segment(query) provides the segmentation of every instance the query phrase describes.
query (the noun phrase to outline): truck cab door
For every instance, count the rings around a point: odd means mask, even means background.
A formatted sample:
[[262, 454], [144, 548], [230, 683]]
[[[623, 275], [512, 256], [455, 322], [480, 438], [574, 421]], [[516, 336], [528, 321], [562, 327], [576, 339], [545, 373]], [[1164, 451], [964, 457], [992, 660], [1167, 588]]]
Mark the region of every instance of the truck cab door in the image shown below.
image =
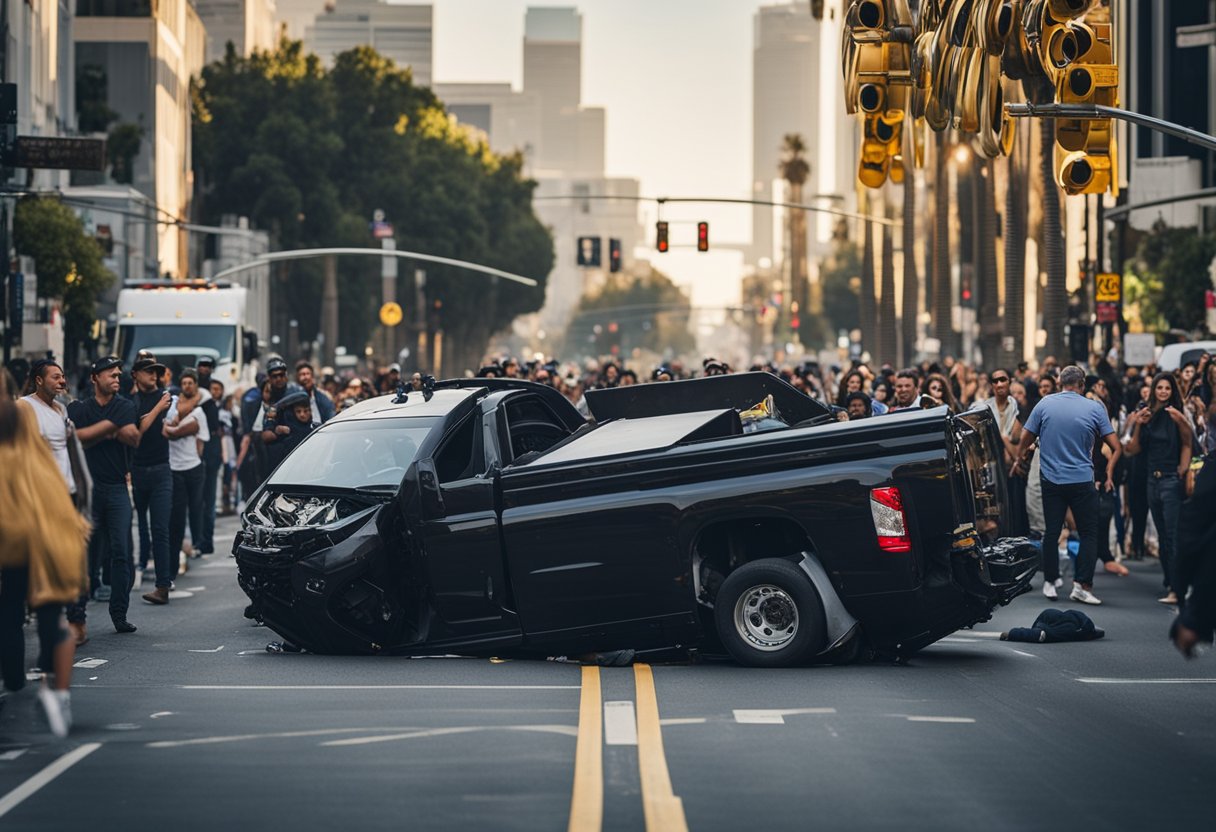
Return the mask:
[[486, 452], [482, 428], [483, 415], [476, 411], [449, 433], [431, 458], [418, 463], [421, 515], [419, 528], [433, 604], [442, 632], [433, 629], [428, 639], [439, 642], [448, 637], [495, 639], [520, 632], [516, 615], [507, 606], [508, 588], [503, 566], [497, 506], [497, 466], [492, 466]]

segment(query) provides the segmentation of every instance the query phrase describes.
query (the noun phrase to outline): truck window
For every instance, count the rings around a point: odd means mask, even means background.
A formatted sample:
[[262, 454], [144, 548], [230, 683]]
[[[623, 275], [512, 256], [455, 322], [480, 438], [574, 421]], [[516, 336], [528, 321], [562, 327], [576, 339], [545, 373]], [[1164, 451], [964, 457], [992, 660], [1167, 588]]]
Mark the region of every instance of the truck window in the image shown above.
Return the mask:
[[463, 421], [453, 433], [449, 436], [435, 456], [436, 473], [441, 484], [469, 478], [485, 473], [486, 468], [481, 433], [478, 429], [480, 422], [480, 415], [475, 413]]
[[566, 427], [537, 396], [524, 396], [509, 401], [506, 406], [507, 423], [513, 457], [517, 457], [530, 452], [544, 452], [568, 436], [570, 432]]

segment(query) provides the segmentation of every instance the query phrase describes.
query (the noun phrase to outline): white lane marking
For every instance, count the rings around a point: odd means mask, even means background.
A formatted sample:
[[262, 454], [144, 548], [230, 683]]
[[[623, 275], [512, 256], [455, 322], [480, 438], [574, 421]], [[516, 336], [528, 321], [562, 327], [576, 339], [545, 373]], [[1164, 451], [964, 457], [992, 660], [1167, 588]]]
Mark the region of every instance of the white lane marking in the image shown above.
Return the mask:
[[28, 746], [24, 747], [11, 749], [0, 754], [0, 761], [11, 761], [16, 759], [23, 755], [28, 750]]
[[1000, 632], [967, 630], [969, 631], [957, 631], [960, 632], [965, 632], [968, 637], [999, 639], [1001, 634]]
[[197, 592], [201, 592], [206, 590], [206, 586], [197, 586], [193, 587], [190, 587], [183, 590], [192, 593]]
[[0, 817], [2, 817], [63, 773], [101, 747], [101, 743], [87, 743], [60, 757], [11, 791], [0, 800]]
[[266, 739], [283, 739], [322, 736], [345, 733], [362, 733], [374, 731], [398, 731], [411, 730], [406, 728], [370, 727], [356, 728], [321, 729], [302, 731], [205, 737], [186, 740], [148, 742], [145, 747], [159, 749], [218, 744]]
[[169, 599], [176, 600], [184, 599], [193, 597], [193, 593], [186, 590], [174, 590], [169, 592]]
[[218, 653], [224, 649], [224, 645], [220, 645], [219, 647], [212, 649], [191, 649], [187, 652], [198, 653]]
[[79, 668], [92, 669], [96, 668], [108, 663], [108, 660], [90, 657], [82, 659], [74, 663], [73, 667]]
[[741, 724], [784, 724], [784, 716], [808, 714], [836, 714], [836, 708], [801, 708], [799, 709], [734, 709], [733, 713], [735, 721]]
[[156, 719], [172, 715], [176, 715], [176, 712], [164, 711], [160, 711], [162, 712], [157, 712], [150, 715], [150, 719]]
[[962, 724], [972, 724], [976, 722], [974, 718], [939, 716], [913, 716], [909, 715], [905, 717], [908, 722]]
[[449, 685], [179, 685], [177, 689], [186, 690], [236, 691], [331, 690], [580, 690], [580, 685], [465, 685], [451, 684]]
[[606, 745], [627, 746], [634, 746], [638, 745], [636, 716], [633, 700], [623, 700], [621, 701], [605, 701], [603, 710], [604, 728], [604, 741]]
[[106, 730], [121, 731], [127, 731], [138, 730], [141, 726], [134, 723], [115, 723], [104, 726]]
[[241, 656], [255, 654], [264, 654], [267, 652], [265, 648], [249, 650], [240, 651], [237, 655]]
[[1037, 656], [1033, 654], [1025, 652], [1021, 650], [1010, 648], [1013, 653], [1026, 657], [1037, 658]]
[[418, 738], [424, 738], [493, 730], [527, 731], [545, 733], [555, 733], [576, 738], [578, 731], [577, 727], [565, 725], [520, 725], [518, 726], [462, 726], [408, 731], [408, 732], [335, 740], [319, 743], [323, 747], [337, 747], [356, 746]]
[[1083, 677], [1074, 680], [1081, 683], [1092, 684], [1110, 684], [1119, 685], [1142, 684], [1216, 684], [1216, 678], [1100, 678]]
[[705, 724], [708, 718], [702, 717], [698, 718], [668, 718], [660, 719], [660, 726], [679, 725]]
[[92, 676], [94, 677], [89, 677], [89, 680], [92, 681], [99, 679], [99, 677], [97, 676]]
[[945, 637], [938, 640], [938, 643], [978, 643], [979, 640], [974, 638], [950, 637]]

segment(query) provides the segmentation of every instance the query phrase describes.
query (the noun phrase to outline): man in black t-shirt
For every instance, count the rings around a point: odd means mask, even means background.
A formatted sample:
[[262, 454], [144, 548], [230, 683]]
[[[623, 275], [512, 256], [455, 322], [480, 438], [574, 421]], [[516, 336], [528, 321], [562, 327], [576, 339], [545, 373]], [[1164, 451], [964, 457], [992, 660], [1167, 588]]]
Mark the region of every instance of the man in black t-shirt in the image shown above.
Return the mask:
[[[214, 532], [218, 476], [222, 461], [222, 443], [219, 420], [219, 409], [221, 402], [211, 398], [200, 405], [207, 423], [210, 439], [203, 444], [202, 459], [205, 466], [203, 494], [203, 507], [202, 530], [191, 530], [196, 555], [214, 554]], [[198, 358], [197, 366], [199, 390], [210, 392], [210, 384], [215, 364], [214, 359], [208, 356]]]
[[127, 448], [138, 446], [140, 437], [135, 408], [132, 402], [118, 395], [123, 362], [114, 355], [94, 361], [90, 374], [93, 387], [93, 396], [69, 404], [68, 414], [85, 449], [86, 461], [93, 481], [92, 498], [93, 533], [90, 542], [90, 564], [98, 562], [104, 552], [110, 563], [111, 587], [109, 611], [117, 633], [130, 633], [137, 629], [127, 621], [132, 574], [132, 560], [129, 546], [132, 511], [126, 481], [129, 470]]
[[[169, 464], [169, 443], [162, 433], [165, 415], [171, 403], [171, 394], [160, 386], [160, 380], [166, 369], [153, 355], [136, 360], [132, 370], [137, 390], [135, 396], [140, 440], [132, 462], [131, 479], [135, 510], [140, 517], [141, 548], [140, 567], [144, 568], [147, 562], [144, 547], [150, 548], [156, 572], [156, 591], [144, 596], [144, 600], [154, 604], [167, 604], [172, 572], [169, 548], [169, 529], [172, 500], [172, 480]], [[142, 517], [147, 513], [146, 528]]]

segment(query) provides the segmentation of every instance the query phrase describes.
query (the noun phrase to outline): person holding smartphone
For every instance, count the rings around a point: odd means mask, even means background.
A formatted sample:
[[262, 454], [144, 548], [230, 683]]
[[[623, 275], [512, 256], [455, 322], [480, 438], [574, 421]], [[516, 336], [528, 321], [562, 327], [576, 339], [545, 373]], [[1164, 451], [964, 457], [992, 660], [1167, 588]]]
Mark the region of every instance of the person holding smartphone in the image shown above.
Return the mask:
[[1177, 380], [1172, 374], [1164, 372], [1156, 375], [1152, 382], [1148, 406], [1138, 410], [1132, 418], [1132, 430], [1127, 449], [1129, 457], [1145, 453], [1149, 508], [1159, 535], [1159, 555], [1163, 570], [1163, 581], [1167, 594], [1158, 600], [1163, 604], [1178, 605], [1179, 596], [1173, 575], [1179, 517], [1183, 498], [1183, 478], [1191, 462], [1193, 437], [1189, 419], [1183, 412], [1183, 404]]

